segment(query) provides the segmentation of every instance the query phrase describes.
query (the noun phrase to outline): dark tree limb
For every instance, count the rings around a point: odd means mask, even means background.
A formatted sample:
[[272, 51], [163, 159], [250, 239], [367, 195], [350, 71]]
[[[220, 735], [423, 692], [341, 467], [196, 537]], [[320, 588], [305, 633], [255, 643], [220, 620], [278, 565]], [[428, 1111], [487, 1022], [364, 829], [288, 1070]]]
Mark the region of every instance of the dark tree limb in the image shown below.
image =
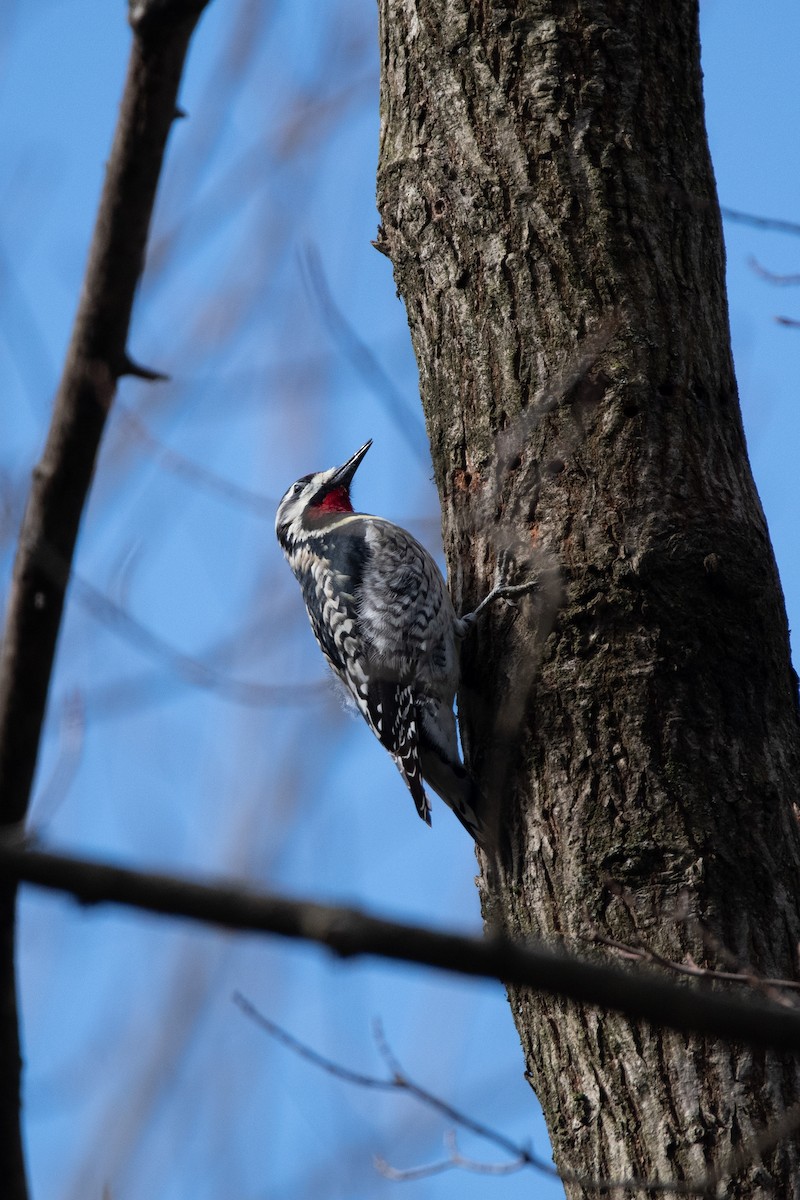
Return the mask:
[[800, 1012], [778, 1005], [732, 997], [725, 992], [678, 985], [650, 972], [587, 961], [548, 948], [532, 940], [517, 943], [502, 936], [485, 937], [448, 933], [376, 917], [357, 909], [283, 897], [224, 881], [216, 883], [105, 864], [32, 848], [17, 840], [0, 841], [0, 878], [67, 893], [85, 905], [114, 904], [239, 931], [262, 933], [319, 944], [342, 958], [372, 956], [439, 969], [474, 978], [490, 978], [518, 988], [624, 1014], [629, 1021], [645, 1021], [658, 1027], [800, 1055]]
[[[126, 348], [134, 295], [143, 267], [148, 232], [168, 134], [176, 113], [176, 99], [189, 39], [207, 0], [142, 0], [129, 6], [134, 34], [126, 81], [75, 322], [43, 455], [34, 471], [15, 561], [0, 660], [0, 826], [15, 826], [24, 822], [35, 772], [65, 594], [79, 528], [103, 430], [120, 375], [133, 372], [145, 378], [159, 378], [159, 373], [136, 367]], [[26, 1200], [27, 1188], [19, 1125], [20, 1065], [14, 962], [14, 888], [6, 885], [0, 894], [0, 1177], [7, 1200]]]
[[[189, 39], [203, 5], [157, 5], [166, 23], [158, 37], [152, 6], [135, 5], [133, 11], [148, 36], [135, 33], [120, 113], [105, 179], [82, 292], [45, 449], [34, 472], [16, 559], [0, 664], [0, 824], [15, 824], [24, 819], [34, 772], [65, 591], [84, 505], [90, 486], [102, 433], [119, 377], [133, 371], [153, 380], [159, 373], [135, 367], [127, 349], [131, 311], [144, 260], [148, 232], [167, 139], [175, 114], [177, 92]], [[175, 9], [186, 15], [176, 20]]]

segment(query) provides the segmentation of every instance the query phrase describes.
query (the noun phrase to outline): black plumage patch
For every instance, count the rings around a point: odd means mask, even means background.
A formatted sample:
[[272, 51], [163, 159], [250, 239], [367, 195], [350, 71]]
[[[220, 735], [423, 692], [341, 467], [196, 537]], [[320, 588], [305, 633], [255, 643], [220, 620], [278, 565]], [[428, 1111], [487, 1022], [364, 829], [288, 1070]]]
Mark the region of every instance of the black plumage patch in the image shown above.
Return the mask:
[[395, 679], [383, 677], [370, 680], [367, 691], [368, 719], [383, 746], [390, 752], [412, 796], [419, 815], [429, 826], [431, 822], [430, 805], [423, 786], [419, 752], [419, 732], [413, 691], [411, 685], [402, 685]]
[[[356, 535], [349, 536], [346, 527], [336, 537], [321, 532], [314, 543], [310, 540], [305, 543], [308, 566], [304, 569], [301, 565], [303, 550], [298, 553], [293, 569], [300, 583], [315, 636], [329, 664], [347, 683], [350, 665], [343, 656], [337, 636], [342, 630], [342, 622], [347, 623], [354, 632], [358, 629], [358, 597], [369, 552], [363, 538]], [[347, 579], [347, 591], [338, 586], [334, 592], [339, 620], [333, 623], [323, 607], [326, 586], [324, 580]], [[313, 556], [308, 551], [313, 544]]]

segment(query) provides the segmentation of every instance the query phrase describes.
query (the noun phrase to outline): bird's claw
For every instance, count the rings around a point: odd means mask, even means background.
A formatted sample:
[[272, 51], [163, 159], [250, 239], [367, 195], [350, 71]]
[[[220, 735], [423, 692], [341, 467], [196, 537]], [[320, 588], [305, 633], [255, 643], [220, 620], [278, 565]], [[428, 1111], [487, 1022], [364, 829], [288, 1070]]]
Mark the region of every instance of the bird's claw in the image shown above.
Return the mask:
[[538, 580], [530, 580], [525, 583], [518, 585], [510, 585], [502, 584], [495, 586], [473, 612], [465, 614], [456, 620], [456, 633], [459, 638], [465, 638], [473, 628], [478, 617], [485, 608], [496, 600], [503, 599], [511, 603], [515, 600], [536, 590], [539, 585]]

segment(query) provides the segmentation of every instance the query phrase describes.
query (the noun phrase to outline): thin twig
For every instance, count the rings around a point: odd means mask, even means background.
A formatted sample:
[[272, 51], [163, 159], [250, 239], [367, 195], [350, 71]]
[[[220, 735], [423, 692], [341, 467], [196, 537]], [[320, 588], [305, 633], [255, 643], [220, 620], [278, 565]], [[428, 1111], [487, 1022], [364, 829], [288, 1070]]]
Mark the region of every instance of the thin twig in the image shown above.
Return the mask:
[[168, 446], [157, 438], [137, 415], [129, 409], [117, 403], [115, 410], [116, 417], [124, 422], [127, 428], [153, 455], [160, 467], [204, 490], [261, 517], [273, 519], [277, 503], [275, 499], [237, 484], [221, 476]]
[[800, 235], [800, 223], [781, 219], [762, 216], [733, 209], [722, 205], [720, 211], [724, 219], [748, 225], [757, 228], [796, 235]]
[[773, 272], [761, 265], [752, 255], [748, 260], [748, 264], [753, 271], [760, 277], [766, 281], [779, 286], [795, 286], [800, 285], [800, 273], [795, 273], [783, 274]]
[[[672, 918], [677, 922], [692, 926], [707, 950], [728, 964], [728, 970], [699, 966], [695, 961], [681, 962], [665, 957], [646, 944], [638, 933], [632, 941], [624, 942], [601, 933], [591, 918], [588, 909], [584, 909], [584, 919], [590, 932], [590, 940], [614, 950], [626, 960], [643, 962], [666, 969], [674, 973], [712, 981], [740, 983], [760, 992], [768, 999], [782, 1006], [794, 1006], [792, 1000], [780, 993], [779, 989], [800, 991], [800, 981], [760, 976], [755, 970], [743, 968], [726, 946], [698, 919], [683, 911], [680, 905]], [[629, 892], [610, 876], [605, 881], [607, 889], [620, 900], [627, 912], [635, 931], [638, 923], [632, 898]]]
[[515, 1173], [525, 1166], [525, 1161], [522, 1157], [510, 1163], [488, 1163], [480, 1162], [465, 1156], [459, 1151], [455, 1130], [448, 1130], [443, 1137], [450, 1158], [455, 1166], [474, 1173], [492, 1175], [503, 1175]]
[[37, 827], [41, 828], [50, 820], [63, 802], [76, 775], [80, 764], [86, 733], [86, 714], [84, 698], [80, 691], [73, 689], [64, 696], [60, 705], [59, 736], [60, 746], [54, 767], [49, 778], [37, 793], [36, 816]]
[[752, 968], [742, 964], [717, 935], [708, 928], [696, 916], [686, 919], [693, 927], [709, 953], [715, 955], [728, 966], [731, 975], [736, 977], [736, 982], [745, 982], [753, 989], [761, 992], [767, 999], [784, 1006], [795, 1007], [793, 998], [783, 995], [779, 989], [800, 990], [800, 983], [785, 979], [765, 978]]
[[271, 1037], [301, 1058], [327, 1073], [343, 1081], [365, 1088], [384, 1091], [395, 1091], [399, 1085], [395, 1079], [384, 1079], [351, 1070], [316, 1051], [292, 1035], [284, 1028], [269, 1018], [238, 990], [233, 993], [233, 1001], [245, 1016]]
[[402, 1068], [388, 1045], [381, 1023], [376, 1020], [373, 1031], [377, 1047], [397, 1088], [406, 1091], [428, 1107], [479, 1137], [491, 1142], [517, 1159], [522, 1158], [526, 1164], [546, 1173], [557, 1174], [553, 1166], [529, 1150], [523, 1148], [494, 1129], [468, 1116], [413, 1081]]
[[778, 978], [762, 978], [746, 972], [736, 972], [702, 967], [692, 961], [683, 963], [667, 958], [644, 946], [621, 942], [593, 929], [590, 939], [594, 943], [603, 945], [618, 952], [625, 960], [642, 962], [663, 967], [675, 973], [696, 978], [745, 984], [752, 987], [757, 984], [762, 987], [800, 990], [800, 981]]
[[424, 428], [418, 404], [411, 405], [407, 397], [397, 388], [372, 351], [351, 326], [335, 303], [328, 285], [316, 245], [308, 244], [303, 259], [311, 291], [316, 301], [324, 322], [334, 342], [362, 378], [382, 402], [385, 410], [398, 432], [418, 459], [427, 465], [429, 459]]
[[455, 1167], [493, 1175], [509, 1174], [526, 1167], [594, 1194], [643, 1191], [652, 1193], [697, 1196], [711, 1195], [722, 1180], [735, 1175], [800, 1126], [800, 1101], [788, 1109], [781, 1117], [700, 1179], [673, 1181], [635, 1177], [616, 1180], [588, 1178], [572, 1172], [562, 1172], [521, 1144], [514, 1142], [499, 1131], [472, 1118], [412, 1080], [402, 1067], [387, 1042], [380, 1022], [375, 1023], [374, 1036], [389, 1073], [387, 1077], [378, 1077], [355, 1071], [316, 1051], [264, 1015], [238, 991], [232, 997], [242, 1012], [265, 1032], [294, 1053], [334, 1077], [357, 1086], [389, 1092], [402, 1092], [513, 1156], [508, 1164], [485, 1164], [466, 1159], [458, 1153], [454, 1133], [447, 1138], [448, 1159], [399, 1170], [380, 1155], [373, 1159], [378, 1172], [394, 1181], [415, 1181], [433, 1176]]
[[450, 1160], [443, 1160], [410, 1168], [396, 1168], [389, 1164], [387, 1160], [379, 1155], [375, 1155], [372, 1160], [377, 1172], [392, 1182], [412, 1182], [428, 1178], [452, 1169], [453, 1165]]
[[447, 1130], [443, 1138], [448, 1154], [447, 1159], [413, 1168], [400, 1169], [394, 1167], [382, 1156], [375, 1155], [373, 1161], [379, 1173], [394, 1181], [406, 1181], [429, 1177], [456, 1168], [479, 1174], [497, 1176], [514, 1174], [530, 1165], [525, 1158], [521, 1157], [509, 1163], [485, 1163], [463, 1156], [458, 1149], [455, 1130]]

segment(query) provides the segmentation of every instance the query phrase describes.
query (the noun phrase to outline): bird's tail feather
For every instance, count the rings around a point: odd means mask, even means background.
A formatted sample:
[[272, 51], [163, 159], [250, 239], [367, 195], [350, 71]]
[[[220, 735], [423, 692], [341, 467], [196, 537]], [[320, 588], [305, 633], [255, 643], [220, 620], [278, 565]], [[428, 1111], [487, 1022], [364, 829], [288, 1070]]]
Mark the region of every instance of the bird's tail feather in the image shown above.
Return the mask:
[[484, 849], [488, 849], [490, 840], [489, 829], [481, 816], [482, 800], [480, 791], [469, 773], [461, 763], [446, 761], [432, 749], [421, 754], [422, 775], [425, 781], [451, 809], [476, 843]]

